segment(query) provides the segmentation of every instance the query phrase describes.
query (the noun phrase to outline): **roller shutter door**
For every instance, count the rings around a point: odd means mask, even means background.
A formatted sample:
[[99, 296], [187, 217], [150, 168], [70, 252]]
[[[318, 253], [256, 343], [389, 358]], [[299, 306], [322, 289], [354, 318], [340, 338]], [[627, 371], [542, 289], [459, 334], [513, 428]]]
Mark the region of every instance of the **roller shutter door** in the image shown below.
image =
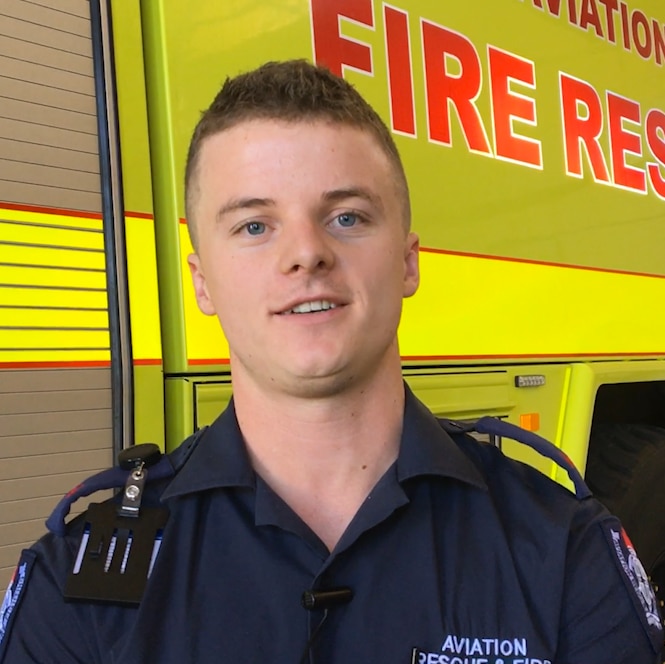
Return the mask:
[[108, 321], [90, 13], [89, 0], [1, 0], [0, 5], [0, 587], [6, 586], [21, 550], [45, 532], [44, 521], [59, 497], [83, 478], [112, 463], [111, 383]]

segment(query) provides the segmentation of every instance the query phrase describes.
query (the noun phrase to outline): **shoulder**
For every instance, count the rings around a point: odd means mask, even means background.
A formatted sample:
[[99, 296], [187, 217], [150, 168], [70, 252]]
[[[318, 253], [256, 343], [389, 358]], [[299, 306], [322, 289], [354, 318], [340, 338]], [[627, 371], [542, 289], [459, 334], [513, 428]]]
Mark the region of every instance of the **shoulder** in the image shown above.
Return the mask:
[[[607, 539], [608, 528], [613, 525], [616, 530], [618, 522], [605, 506], [592, 496], [581, 477], [570, 461], [562, 455], [556, 462], [577, 477], [574, 491], [560, 484], [532, 466], [507, 456], [495, 445], [477, 440], [466, 431], [454, 433], [446, 420], [440, 423], [447, 430], [459, 448], [478, 470], [486, 484], [488, 508], [502, 524], [505, 535], [513, 541], [521, 541], [526, 532], [546, 544], [551, 556], [557, 555], [562, 566], [574, 565], [579, 556], [580, 542], [584, 542], [584, 546], [592, 546], [595, 551], [607, 551], [610, 546]], [[551, 458], [556, 455], [550, 453], [552, 445], [540, 438], [538, 445]]]
[[[584, 486], [578, 485], [575, 494], [531, 466], [507, 457], [496, 446], [481, 442], [464, 432], [453, 432], [444, 420], [441, 425], [447, 429], [459, 447], [481, 472], [487, 484], [489, 498], [514, 551], [519, 551], [525, 539], [534, 538], [547, 548], [549, 556], [556, 560], [556, 573], [561, 592], [561, 629], [562, 651], [569, 649], [587, 653], [584, 661], [595, 661], [593, 636], [612, 624], [612, 634], [605, 637], [607, 641], [616, 640], [617, 661], [652, 661], [644, 657], [659, 650], [663, 642], [663, 631], [656, 599], [647, 577], [635, 551], [620, 523]], [[641, 647], [643, 660], [635, 660], [630, 653]], [[564, 457], [560, 457], [559, 462], [570, 471], [571, 463]], [[541, 571], [535, 575], [545, 584]]]
[[[119, 465], [91, 476], [76, 486], [61, 499], [46, 522], [48, 532], [29, 548], [35, 558], [35, 565], [43, 570], [61, 594], [64, 593], [67, 578], [70, 574], [76, 558], [87, 544], [87, 554], [95, 538], [99, 539], [100, 546], [108, 546], [110, 538], [105, 531], [110, 528], [111, 534], [118, 524], [96, 523], [100, 516], [106, 521], [122, 520], [121, 509], [125, 489], [132, 481], [133, 469], [120, 461]], [[141, 485], [141, 495], [139, 501], [140, 517], [126, 522], [137, 526], [145, 520], [141, 517], [162, 508], [161, 497], [166, 488], [188, 459], [200, 436], [194, 435], [187, 439], [171, 454], [158, 454], [154, 463], [145, 469], [145, 483]], [[77, 500], [87, 498], [89, 502], [87, 508], [77, 516], [67, 520], [70, 510]], [[108, 496], [108, 490], [115, 491], [113, 496], [104, 498], [103, 491]], [[99, 502], [94, 499], [98, 496], [103, 497]], [[135, 451], [143, 446], [136, 446]]]
[[[61, 647], [71, 655], [76, 651], [76, 661], [101, 661], [100, 643], [114, 643], [132, 621], [148, 575], [151, 553], [157, 551], [155, 530], [162, 509], [161, 496], [172, 479], [187, 460], [199, 438], [194, 436], [186, 440], [173, 454], [161, 455], [147, 470], [141, 489], [140, 514], [135, 518], [122, 517], [120, 513], [125, 488], [135, 469], [119, 466], [99, 473], [83, 481], [62, 498], [47, 521], [49, 531], [21, 555], [12, 581], [0, 609], [0, 661], [52, 661], [52, 650]], [[70, 509], [77, 500], [88, 496], [92, 499], [86, 510], [67, 521]], [[122, 489], [112, 497], [96, 502], [99, 491]], [[72, 585], [72, 581], [78, 573], [81, 583]], [[99, 582], [108, 576], [111, 584]], [[33, 627], [38, 624], [40, 628], [38, 634]]]
[[[593, 511], [607, 515], [606, 510], [594, 499], [574, 466], [554, 445], [543, 439], [515, 427], [496, 429], [505, 437], [509, 437], [546, 456], [574, 476], [574, 492], [559, 484], [534, 467], [505, 455], [500, 448], [493, 444], [479, 441], [469, 434], [476, 429], [470, 425], [456, 431], [449, 420], [439, 420], [440, 424], [453, 439], [461, 450], [472, 462], [482, 475], [490, 494], [498, 504], [501, 510], [515, 510], [520, 514], [531, 509], [558, 514], [571, 518], [573, 513], [586, 510], [587, 504], [593, 505]], [[486, 427], [479, 428], [485, 433]]]

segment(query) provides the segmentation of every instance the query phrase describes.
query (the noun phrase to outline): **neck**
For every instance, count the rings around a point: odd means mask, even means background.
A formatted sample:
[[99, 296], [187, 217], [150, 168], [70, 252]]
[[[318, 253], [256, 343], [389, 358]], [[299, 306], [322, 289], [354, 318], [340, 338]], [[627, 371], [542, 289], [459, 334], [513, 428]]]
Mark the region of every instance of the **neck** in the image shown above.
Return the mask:
[[395, 367], [389, 367], [371, 380], [326, 397], [306, 398], [264, 393], [255, 383], [234, 377], [234, 401], [238, 420], [255, 470], [332, 550], [369, 492], [398, 456], [404, 405], [404, 390], [399, 362]]

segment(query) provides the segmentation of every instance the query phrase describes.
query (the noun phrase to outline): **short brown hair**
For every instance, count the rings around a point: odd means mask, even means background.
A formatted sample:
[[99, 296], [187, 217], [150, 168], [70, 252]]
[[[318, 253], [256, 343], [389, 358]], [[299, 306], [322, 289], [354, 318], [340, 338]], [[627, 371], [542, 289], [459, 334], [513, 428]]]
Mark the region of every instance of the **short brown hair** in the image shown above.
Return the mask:
[[185, 174], [185, 201], [188, 227], [193, 246], [197, 250], [197, 241], [193, 218], [194, 198], [193, 186], [202, 145], [206, 139], [242, 122], [260, 119], [281, 120], [288, 122], [322, 120], [366, 130], [372, 133], [395, 169], [397, 184], [403, 199], [403, 213], [406, 228], [410, 225], [410, 208], [408, 187], [402, 163], [391, 133], [381, 118], [352, 85], [323, 67], [314, 65], [305, 60], [291, 60], [280, 62], [269, 62], [256, 69], [226, 80], [210, 106], [202, 115], [193, 133], [188, 152]]

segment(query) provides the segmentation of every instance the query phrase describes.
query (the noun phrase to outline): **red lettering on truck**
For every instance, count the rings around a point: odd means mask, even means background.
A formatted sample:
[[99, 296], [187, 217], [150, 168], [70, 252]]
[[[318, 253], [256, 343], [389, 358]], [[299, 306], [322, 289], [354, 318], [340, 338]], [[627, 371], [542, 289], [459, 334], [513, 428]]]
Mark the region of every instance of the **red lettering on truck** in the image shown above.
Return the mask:
[[[640, 8], [632, 10], [624, 0], [567, 0], [567, 19], [570, 24], [614, 45], [618, 43], [628, 52], [634, 51], [644, 60], [653, 60], [661, 66], [665, 60], [665, 25], [655, 18], [651, 18]], [[546, 8], [549, 15], [558, 19], [562, 18], [564, 3], [560, 0], [532, 0], [532, 6], [544, 12]]]
[[616, 40], [614, 20], [614, 15], [618, 10], [618, 0], [597, 0], [605, 7], [605, 23], [607, 32], [606, 37], [610, 43], [615, 44]]
[[518, 121], [532, 126], [536, 126], [536, 107], [534, 99], [511, 89], [511, 83], [517, 83], [535, 90], [535, 66], [533, 62], [490, 45], [488, 49], [495, 153], [497, 158], [538, 168], [543, 168], [541, 141], [516, 134], [514, 125]]
[[597, 36], [600, 37], [604, 37], [601, 25], [600, 16], [594, 0], [583, 0], [580, 11], [579, 27], [588, 31], [589, 26], [593, 27]]
[[603, 115], [600, 98], [594, 87], [581, 80], [560, 72], [559, 80], [566, 168], [566, 174], [576, 177], [583, 177], [582, 160], [582, 149], [585, 148], [594, 179], [598, 182], [610, 183], [610, 178], [606, 162], [599, 141], [603, 128]]
[[[559, 17], [561, 10], [561, 0], [547, 0], [547, 4], [548, 12], [552, 15]], [[576, 25], [577, 23], [577, 14], [575, 0], [568, 0], [567, 4], [568, 8], [568, 19], [571, 24]], [[533, 0], [533, 5], [539, 9], [543, 9], [543, 0]]]
[[662, 64], [665, 57], [665, 26], [661, 26], [656, 19], [652, 20], [654, 41], [655, 59], [657, 64]]
[[607, 100], [608, 122], [613, 173], [613, 181], [616, 186], [644, 193], [646, 192], [646, 179], [644, 170], [628, 165], [626, 161], [626, 156], [631, 154], [642, 158], [642, 142], [641, 135], [626, 128], [626, 123], [632, 123], [640, 127], [641, 113], [639, 103], [608, 91]]
[[628, 9], [625, 3], [621, 1], [620, 6], [620, 10], [622, 30], [623, 40], [623, 46], [625, 50], [630, 51], [631, 46], [630, 43], [629, 18], [628, 13]]
[[349, 68], [366, 73], [373, 73], [371, 49], [369, 45], [340, 35], [340, 18], [374, 28], [373, 5], [372, 0], [310, 0], [314, 56], [316, 62], [327, 67], [338, 76], [342, 76], [345, 68]]
[[411, 53], [409, 33], [408, 13], [402, 10], [388, 5], [384, 5], [384, 15], [385, 35], [390, 101], [391, 122], [393, 131], [397, 133], [415, 136], [416, 132]]
[[650, 182], [654, 191], [661, 199], [665, 200], [665, 113], [657, 109], [651, 109], [647, 114], [645, 122], [647, 142], [653, 155], [658, 163], [649, 162], [647, 165], [647, 170]]
[[[427, 98], [427, 107], [429, 134], [431, 140], [448, 146], [452, 145], [450, 108], [454, 109], [461, 125], [468, 149], [473, 152], [488, 155], [492, 154], [487, 135], [476, 102], [482, 87], [482, 71], [478, 54], [473, 43], [462, 34], [430, 22], [421, 19]], [[458, 71], [450, 71], [454, 66]]]
[[644, 13], [640, 10], [635, 10], [631, 16], [631, 35], [637, 51], [641, 57], [647, 60], [651, 57], [653, 45], [651, 31], [648, 19]]

